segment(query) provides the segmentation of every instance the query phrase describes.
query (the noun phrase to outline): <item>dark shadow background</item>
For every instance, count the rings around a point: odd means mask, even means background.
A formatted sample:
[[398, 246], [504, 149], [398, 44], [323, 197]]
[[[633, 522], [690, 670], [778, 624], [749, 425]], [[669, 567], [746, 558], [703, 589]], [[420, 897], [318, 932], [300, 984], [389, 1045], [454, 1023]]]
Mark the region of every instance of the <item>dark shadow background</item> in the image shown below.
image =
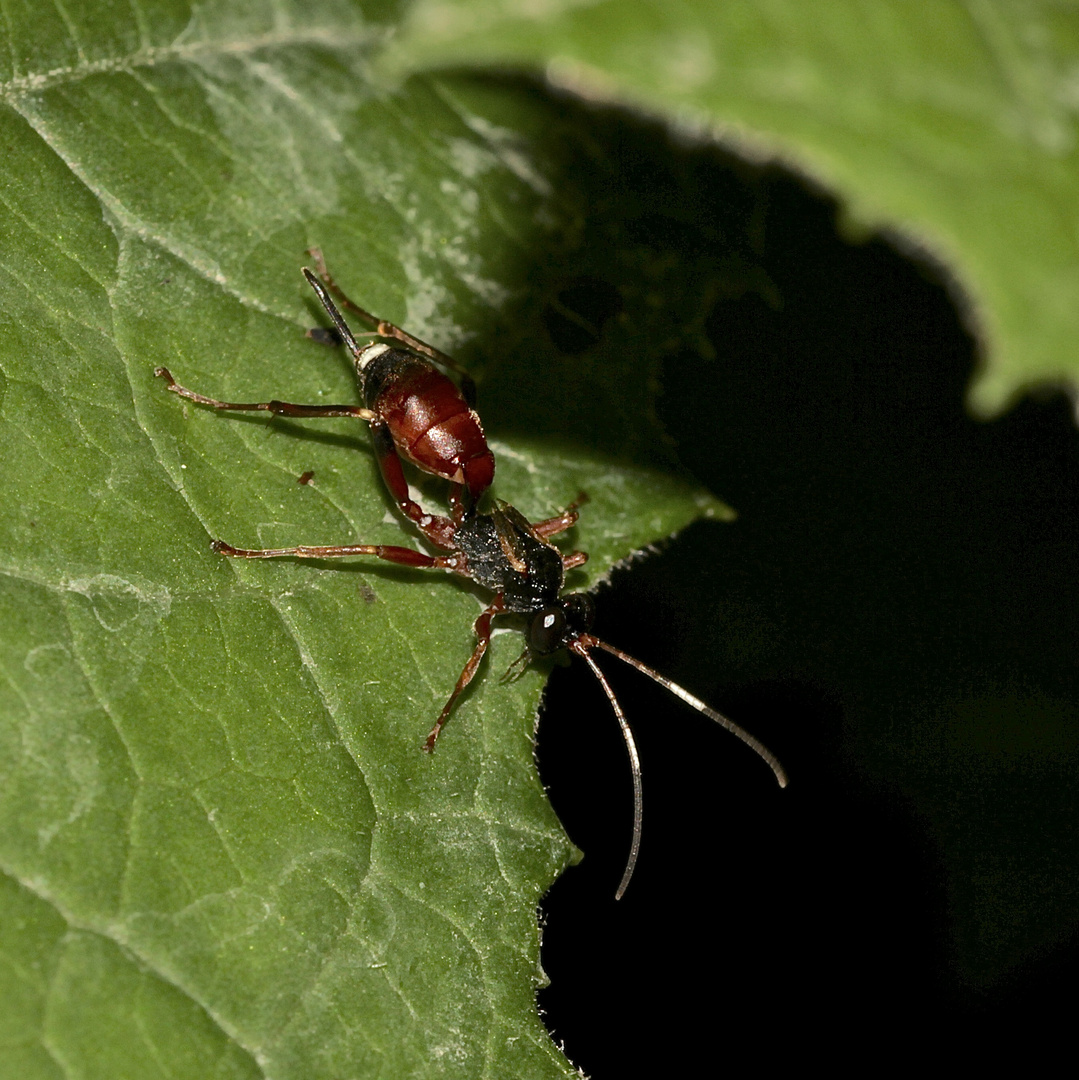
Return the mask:
[[[630, 841], [631, 793], [625, 750], [602, 694], [582, 664], [554, 671], [539, 732], [539, 766], [557, 812], [586, 858], [555, 885], [544, 902], [543, 964], [552, 984], [538, 996], [549, 1026], [572, 1060], [595, 1078], [638, 1075], [728, 1053], [813, 1055], [875, 1032], [887, 1047], [917, 1048], [928, 1033], [946, 1028], [959, 1045], [976, 1030], [1043, 1041], [1075, 1013], [1077, 966], [1076, 656], [1079, 444], [1070, 407], [1061, 394], [1032, 395], [991, 423], [974, 420], [963, 410], [978, 351], [937, 268], [880, 237], [850, 242], [837, 232], [837, 205], [782, 169], [753, 167], [718, 149], [683, 144], [633, 115], [550, 97], [549, 153], [564, 164], [565, 200], [578, 200], [581, 233], [535, 260], [536, 311], [521, 322], [550, 354], [533, 416], [499, 406], [519, 372], [488, 371], [479, 406], [493, 434], [564, 432], [618, 456], [686, 470], [740, 512], [735, 525], [701, 522], [598, 594], [598, 633], [678, 680], [762, 738], [789, 768], [791, 787], [778, 791], [767, 768], [739, 743], [635, 675], [607, 664], [638, 736], [646, 788], [642, 862], [623, 902], [613, 900]], [[608, 403], [601, 386], [582, 400], [580, 380], [603, 379], [634, 325], [656, 362], [647, 390], [669, 443], [632, 433], [641, 415]], [[548, 94], [524, 82], [518, 93]]]

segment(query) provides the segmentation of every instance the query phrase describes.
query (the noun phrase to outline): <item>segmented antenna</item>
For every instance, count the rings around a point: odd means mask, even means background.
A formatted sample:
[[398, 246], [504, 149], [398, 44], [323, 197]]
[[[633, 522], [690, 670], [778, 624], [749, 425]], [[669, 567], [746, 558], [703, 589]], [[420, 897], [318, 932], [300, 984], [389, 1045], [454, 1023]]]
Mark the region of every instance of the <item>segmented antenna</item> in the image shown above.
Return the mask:
[[569, 648], [586, 662], [601, 685], [611, 704], [622, 732], [630, 759], [634, 796], [634, 815], [631, 848], [626, 867], [615, 895], [616, 900], [621, 899], [632, 877], [639, 853], [643, 816], [643, 796], [639, 756], [631, 730], [620, 705], [604, 674], [589, 654], [587, 646], [582, 644], [582, 638], [570, 644]]
[[616, 892], [616, 900], [623, 896], [634, 872], [639, 852], [643, 813], [641, 771], [635, 741], [622, 709], [606, 678], [591, 656], [589, 648], [599, 648], [613, 655], [653, 680], [700, 713], [718, 724], [746, 744], [771, 768], [780, 787], [785, 788], [788, 783], [786, 772], [775, 756], [757, 739], [744, 729], [712, 708], [680, 686], [634, 657], [590, 634], [582, 634], [567, 647], [586, 662], [601, 685], [612, 706], [624, 737], [630, 758], [634, 795], [634, 821], [630, 853], [622, 879]]

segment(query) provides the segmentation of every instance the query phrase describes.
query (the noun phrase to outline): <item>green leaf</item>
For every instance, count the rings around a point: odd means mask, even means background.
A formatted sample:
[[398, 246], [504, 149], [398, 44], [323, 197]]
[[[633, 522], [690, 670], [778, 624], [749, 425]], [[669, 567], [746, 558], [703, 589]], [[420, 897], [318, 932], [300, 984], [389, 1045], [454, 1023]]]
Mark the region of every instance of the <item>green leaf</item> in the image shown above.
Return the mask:
[[[363, 305], [452, 351], [479, 377], [482, 413], [499, 461], [495, 493], [538, 519], [585, 492], [590, 500], [570, 542], [593, 556], [570, 586], [594, 585], [614, 562], [701, 516], [727, 513], [709, 496], [672, 475], [672, 454], [650, 411], [660, 361], [692, 339], [718, 282], [742, 280], [744, 265], [661, 259], [611, 212], [596, 214], [614, 157], [580, 111], [570, 115], [528, 83], [418, 78], [391, 90], [370, 81], [370, 62], [392, 10], [325, 3], [249, 5], [16, 8], [5, 10], [0, 357], [3, 444], [0, 600], [0, 997], [0, 1057], [15, 1076], [574, 1075], [537, 1018], [538, 897], [574, 854], [535, 776], [531, 742], [544, 671], [534, 669], [510, 687], [496, 679], [521, 650], [518, 635], [502, 634], [432, 757], [420, 747], [472, 647], [470, 627], [483, 598], [450, 579], [376, 564], [232, 563], [209, 553], [211, 536], [240, 545], [407, 541], [355, 422], [294, 423], [210, 412], [168, 394], [152, 370], [165, 363], [185, 386], [231, 400], [355, 401], [344, 357], [303, 337], [321, 315], [299, 272], [309, 245], [321, 245], [337, 277]], [[573, 307], [601, 279], [609, 309]]]
[[[172, 397], [151, 374], [159, 363], [199, 391], [231, 399], [354, 400], [347, 363], [302, 336], [322, 316], [297, 271], [315, 243], [357, 301], [456, 354], [480, 381], [480, 408], [498, 458], [496, 494], [538, 518], [587, 492], [584, 517], [567, 542], [592, 554], [570, 587], [593, 586], [616, 561], [722, 506], [683, 480], [652, 408], [664, 362], [708, 363], [704, 322], [717, 294], [774, 293], [751, 253], [717, 226], [705, 244], [681, 243], [698, 226], [693, 170], [658, 128], [556, 98], [525, 78], [465, 76], [461, 65], [526, 65], [589, 97], [637, 106], [691, 133], [717, 134], [753, 157], [784, 161], [841, 195], [851, 231], [883, 228], [940, 260], [954, 276], [986, 353], [972, 403], [991, 412], [1036, 381], [1076, 378], [1076, 13], [1049, 3], [813, 4], [478, 3], [218, 3], [7, 7], [0, 56], [4, 242], [0, 251], [0, 416], [3, 421], [0, 764], [0, 1058], [14, 1075], [569, 1075], [533, 1009], [539, 971], [535, 902], [574, 852], [550, 811], [533, 769], [531, 737], [544, 671], [498, 685], [521, 643], [503, 634], [430, 760], [421, 742], [469, 653], [479, 595], [443, 577], [372, 565], [231, 564], [209, 554], [209, 536], [247, 545], [403, 540], [358, 425], [217, 415]], [[398, 76], [436, 67], [455, 74]]]
[[1076, 136], [1079, 76], [1079, 18], [1074, 5], [1035, 0], [1019, 3], [885, 0], [859, 6], [842, 0], [721, 3], [703, 0], [663, 5], [635, 0], [574, 0], [529, 6], [506, 0], [422, 0], [410, 8], [407, 32], [396, 39], [396, 71], [432, 65], [521, 64], [543, 67], [555, 82], [589, 97], [631, 103], [672, 118], [692, 132], [717, 135], [754, 158], [779, 159], [839, 195], [854, 230], [886, 229], [943, 264], [955, 280], [970, 322], [983, 343], [984, 367], [971, 391], [971, 404], [984, 414], [999, 411], [1035, 382], [1075, 382], [1079, 373], [1079, 241], [1074, 225], [1079, 209], [1079, 147]]

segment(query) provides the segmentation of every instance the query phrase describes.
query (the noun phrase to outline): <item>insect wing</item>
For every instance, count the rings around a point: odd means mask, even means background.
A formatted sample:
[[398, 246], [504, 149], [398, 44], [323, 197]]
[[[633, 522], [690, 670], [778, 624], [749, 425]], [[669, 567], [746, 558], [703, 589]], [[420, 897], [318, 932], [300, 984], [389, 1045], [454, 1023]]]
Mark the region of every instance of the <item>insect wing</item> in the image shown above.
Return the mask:
[[525, 542], [526, 537], [542, 543], [532, 530], [530, 524], [516, 508], [506, 503], [500, 501], [491, 515], [500, 546], [508, 562], [516, 572], [524, 574], [529, 572], [529, 546]]

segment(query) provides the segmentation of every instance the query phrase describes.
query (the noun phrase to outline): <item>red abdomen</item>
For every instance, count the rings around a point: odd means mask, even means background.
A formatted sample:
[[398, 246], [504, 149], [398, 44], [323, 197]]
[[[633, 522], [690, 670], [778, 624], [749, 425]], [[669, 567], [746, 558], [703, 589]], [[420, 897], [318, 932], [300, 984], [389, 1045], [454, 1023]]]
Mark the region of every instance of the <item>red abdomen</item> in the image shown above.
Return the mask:
[[433, 366], [417, 357], [409, 356], [409, 362], [401, 363], [398, 353], [396, 371], [381, 383], [374, 401], [367, 402], [385, 421], [400, 452], [422, 470], [467, 487], [474, 501], [493, 481], [494, 457], [487, 445], [478, 416], [468, 405], [457, 386]]

